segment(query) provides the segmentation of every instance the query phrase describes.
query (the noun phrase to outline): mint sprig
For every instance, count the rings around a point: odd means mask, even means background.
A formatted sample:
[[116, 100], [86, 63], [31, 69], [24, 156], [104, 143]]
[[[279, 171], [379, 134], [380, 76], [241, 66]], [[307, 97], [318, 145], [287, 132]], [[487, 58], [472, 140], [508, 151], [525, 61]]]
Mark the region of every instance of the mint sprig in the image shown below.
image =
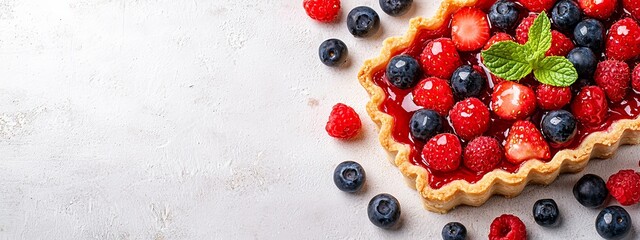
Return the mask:
[[495, 75], [506, 80], [515, 81], [519, 80], [527, 76], [533, 71], [535, 78], [541, 83], [559, 87], [564, 87], [569, 86], [577, 80], [578, 76], [577, 72], [572, 63], [565, 58], [557, 56], [545, 57], [545, 53], [550, 49], [552, 36], [550, 20], [544, 11], [535, 20], [528, 33], [528, 41], [523, 45], [510, 41], [499, 42], [493, 45], [487, 50], [482, 52], [483, 62], [486, 67]]

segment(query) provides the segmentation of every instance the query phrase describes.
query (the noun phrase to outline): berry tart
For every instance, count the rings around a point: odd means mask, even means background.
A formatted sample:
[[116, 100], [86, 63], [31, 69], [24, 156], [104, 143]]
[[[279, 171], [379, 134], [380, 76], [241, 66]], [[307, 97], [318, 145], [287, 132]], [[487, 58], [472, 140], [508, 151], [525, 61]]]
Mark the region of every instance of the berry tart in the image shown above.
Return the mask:
[[603, 4], [595, 4], [590, 0], [444, 0], [433, 18], [414, 17], [405, 36], [386, 39], [380, 55], [365, 62], [358, 75], [359, 81], [371, 96], [366, 108], [370, 116], [380, 127], [379, 140], [388, 151], [395, 153], [394, 163], [420, 193], [428, 210], [443, 213], [461, 204], [479, 206], [494, 194], [513, 197], [519, 194], [527, 183], [550, 184], [561, 172], [580, 172], [591, 158], [605, 158], [613, 155], [619, 145], [640, 143], [640, 56], [640, 2], [620, 0], [602, 0]]

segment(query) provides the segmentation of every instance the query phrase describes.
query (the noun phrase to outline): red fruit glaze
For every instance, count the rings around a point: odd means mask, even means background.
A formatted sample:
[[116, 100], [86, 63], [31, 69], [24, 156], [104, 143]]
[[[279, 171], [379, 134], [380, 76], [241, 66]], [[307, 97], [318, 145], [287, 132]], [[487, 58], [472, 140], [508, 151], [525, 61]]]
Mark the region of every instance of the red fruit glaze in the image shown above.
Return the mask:
[[463, 160], [464, 166], [474, 171], [479, 172], [488, 172], [494, 169], [500, 162], [504, 158], [504, 153], [501, 145], [496, 139], [491, 137], [481, 136], [473, 140], [465, 147], [464, 151]]
[[487, 42], [490, 36], [490, 28], [487, 16], [482, 10], [470, 7], [466, 7], [461, 9], [453, 15], [451, 24], [452, 34], [452, 40], [459, 51], [473, 51], [481, 49]]
[[640, 55], [640, 26], [631, 18], [625, 18], [614, 23], [611, 27], [607, 34], [606, 43], [606, 58], [624, 61], [628, 60]]
[[612, 196], [623, 206], [628, 206], [636, 204], [640, 201], [640, 175], [633, 170], [621, 170], [609, 178], [606, 184], [607, 188]]
[[525, 224], [517, 217], [513, 215], [508, 214], [504, 214], [497, 218], [494, 219], [490, 226], [489, 240], [527, 240], [526, 228]]
[[543, 84], [538, 86], [536, 90], [536, 95], [538, 106], [543, 109], [548, 110], [556, 110], [560, 109], [566, 105], [569, 104], [572, 98], [572, 92], [570, 87], [557, 87]]
[[536, 110], [536, 96], [532, 89], [524, 85], [511, 81], [506, 81], [497, 85], [494, 89], [492, 96], [491, 108], [496, 115], [505, 120], [518, 120], [523, 119], [531, 115]]
[[608, 110], [608, 105], [605, 93], [600, 87], [594, 86], [589, 86], [583, 88], [578, 94], [572, 104], [572, 113], [580, 123], [590, 126], [596, 126], [601, 124], [605, 122]]
[[426, 109], [430, 109], [435, 111], [443, 117], [447, 116], [450, 110], [454, 104], [454, 99], [452, 91], [448, 83], [448, 81], [434, 77], [430, 77], [421, 81], [413, 90], [413, 100], [416, 105], [423, 107]]
[[598, 63], [594, 78], [597, 85], [602, 88], [611, 102], [618, 102], [622, 101], [625, 97], [628, 91], [630, 84], [631, 80], [630, 71], [627, 63], [619, 61], [613, 60], [601, 61], [603, 62]]
[[462, 62], [455, 46], [452, 40], [447, 38], [441, 38], [429, 42], [423, 51], [420, 57], [421, 64], [423, 69], [427, 75], [433, 76], [444, 79], [450, 79], [452, 74], [458, 67], [462, 65]]
[[453, 134], [446, 133], [442, 134], [439, 134], [430, 139], [425, 145], [422, 151], [422, 154], [426, 165], [433, 170], [444, 172], [450, 172], [456, 170], [460, 166], [462, 150], [460, 142], [457, 136]]

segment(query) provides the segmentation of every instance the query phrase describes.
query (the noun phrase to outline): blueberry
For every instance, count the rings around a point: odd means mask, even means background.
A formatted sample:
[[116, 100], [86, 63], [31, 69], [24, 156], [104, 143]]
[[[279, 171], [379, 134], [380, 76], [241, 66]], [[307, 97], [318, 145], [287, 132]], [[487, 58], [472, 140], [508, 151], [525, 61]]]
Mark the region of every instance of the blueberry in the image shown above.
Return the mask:
[[413, 0], [379, 0], [379, 3], [381, 7], [384, 12], [391, 16], [399, 16], [405, 14], [410, 8], [412, 4]]
[[386, 70], [386, 74], [391, 84], [401, 89], [407, 89], [413, 87], [418, 81], [421, 76], [422, 72], [418, 61], [412, 57], [407, 55], [399, 55], [392, 58], [388, 64]]
[[573, 190], [573, 194], [580, 204], [586, 207], [591, 208], [597, 208], [603, 206], [609, 195], [609, 191], [606, 187], [605, 181], [600, 177], [596, 175], [590, 174], [586, 174], [574, 185]]
[[576, 82], [571, 85], [571, 88], [573, 95], [577, 95], [582, 89], [584, 87], [593, 85], [592, 81], [590, 79], [586, 78], [579, 78]]
[[603, 25], [598, 20], [592, 19], [587, 19], [582, 21], [577, 24], [574, 30], [574, 39], [577, 45], [589, 48], [595, 52], [601, 52], [604, 41], [604, 35], [605, 31]]
[[349, 31], [353, 36], [362, 38], [374, 35], [378, 31], [380, 23], [380, 19], [379, 16], [372, 8], [364, 6], [360, 6], [355, 8], [350, 11], [347, 17], [347, 26]]
[[600, 236], [606, 239], [621, 239], [627, 236], [631, 231], [632, 226], [632, 221], [630, 216], [628, 212], [623, 208], [619, 206], [609, 206], [602, 210], [599, 214], [596, 219], [595, 225], [597, 231]]
[[535, 202], [533, 208], [533, 215], [535, 220], [538, 225], [546, 227], [550, 227], [557, 226], [559, 222], [559, 216], [560, 212], [556, 203], [553, 199], [542, 199]]
[[459, 99], [463, 99], [471, 97], [477, 97], [481, 94], [483, 87], [484, 89], [485, 80], [482, 74], [474, 69], [471, 65], [463, 65], [456, 69], [451, 78], [451, 83], [452, 89], [454, 93]]
[[322, 63], [328, 66], [339, 66], [346, 62], [347, 57], [348, 53], [348, 49], [345, 43], [338, 39], [328, 39], [321, 44], [319, 48], [319, 56]]
[[420, 109], [414, 113], [410, 121], [410, 129], [411, 135], [415, 138], [420, 140], [425, 141], [431, 138], [437, 134], [442, 130], [443, 121], [440, 115], [436, 112], [432, 110], [424, 109]]
[[466, 227], [462, 224], [458, 222], [451, 222], [446, 224], [443, 228], [441, 233], [443, 240], [462, 240], [466, 239], [467, 232]]
[[572, 30], [581, 19], [581, 11], [578, 5], [572, 0], [561, 0], [556, 3], [551, 13], [551, 17], [555, 26], [559, 29], [563, 31], [568, 31]]
[[361, 189], [366, 179], [366, 175], [364, 170], [361, 165], [355, 162], [351, 161], [346, 161], [339, 164], [336, 168], [334, 172], [333, 178], [334, 182], [339, 189], [346, 192], [355, 192]]
[[593, 51], [589, 48], [585, 47], [577, 47], [572, 50], [567, 56], [567, 58], [574, 66], [578, 73], [580, 78], [584, 78], [589, 79], [593, 78], [597, 65], [597, 61], [596, 56]]
[[541, 129], [544, 136], [547, 140], [554, 144], [563, 144], [568, 142], [573, 139], [577, 131], [577, 122], [574, 116], [569, 112], [565, 110], [555, 110], [546, 114], [543, 118], [541, 122]]
[[372, 198], [368, 205], [368, 216], [371, 222], [375, 225], [381, 228], [389, 229], [394, 227], [398, 223], [400, 218], [401, 210], [398, 200], [390, 194], [383, 193], [377, 195]]
[[491, 8], [489, 14], [489, 18], [491, 25], [497, 27], [503, 31], [507, 31], [512, 29], [516, 24], [518, 20], [519, 16], [519, 10], [514, 2], [506, 0], [498, 0]]

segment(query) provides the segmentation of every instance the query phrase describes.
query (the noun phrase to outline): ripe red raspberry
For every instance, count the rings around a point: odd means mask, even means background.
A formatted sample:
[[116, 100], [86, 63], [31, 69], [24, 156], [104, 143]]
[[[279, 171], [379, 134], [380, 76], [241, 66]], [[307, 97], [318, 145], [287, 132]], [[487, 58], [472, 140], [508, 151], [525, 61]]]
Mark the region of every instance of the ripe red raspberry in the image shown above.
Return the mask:
[[453, 95], [452, 91], [448, 83], [448, 81], [434, 77], [430, 77], [421, 81], [413, 90], [413, 100], [418, 106], [422, 106], [426, 109], [430, 109], [435, 111], [443, 117], [447, 116], [455, 101]]
[[609, 59], [624, 61], [634, 58], [640, 54], [640, 26], [631, 18], [626, 18], [614, 23], [607, 34], [605, 54]]
[[575, 47], [571, 39], [566, 36], [563, 34], [555, 30], [552, 30], [552, 44], [550, 48], [545, 54], [547, 56], [565, 56]]
[[499, 42], [508, 41], [513, 41], [514, 39], [509, 34], [500, 32], [501, 33], [497, 33], [488, 40], [483, 49], [483, 50], [487, 50], [494, 44]]
[[303, 6], [308, 16], [315, 20], [322, 22], [330, 22], [336, 19], [338, 15], [340, 8], [340, 0], [303, 0]]
[[608, 180], [606, 184], [607, 188], [612, 196], [622, 205], [625, 206], [636, 204], [640, 201], [640, 174], [639, 174], [633, 170], [622, 170], [617, 173], [611, 176]]
[[540, 12], [545, 11], [549, 12], [549, 11], [553, 6], [556, 0], [518, 0], [518, 3], [519, 2], [530, 11], [535, 12]]
[[571, 106], [573, 114], [579, 122], [588, 126], [596, 126], [602, 123], [606, 118], [608, 110], [608, 104], [605, 93], [600, 87], [596, 86], [587, 86], [582, 89], [575, 98]]
[[476, 98], [469, 98], [455, 104], [450, 113], [450, 119], [456, 134], [465, 140], [470, 140], [480, 135], [488, 130], [490, 122], [490, 113], [487, 106], [482, 103], [482, 101]]
[[469, 143], [464, 150], [463, 158], [463, 162], [466, 167], [476, 172], [488, 172], [494, 169], [500, 162], [504, 158], [504, 153], [500, 144], [496, 139], [491, 137], [483, 136], [476, 138]]
[[325, 129], [330, 136], [341, 139], [349, 139], [357, 136], [361, 127], [361, 121], [358, 115], [354, 110], [354, 109], [342, 103], [337, 103], [333, 108], [330, 115], [327, 123]]
[[450, 79], [453, 73], [458, 67], [462, 65], [462, 61], [452, 40], [447, 38], [440, 38], [429, 42], [423, 51], [420, 57], [421, 64], [423, 69], [427, 75], [434, 76], [443, 79]]
[[430, 169], [443, 172], [450, 172], [455, 170], [460, 166], [462, 152], [461, 143], [456, 135], [448, 133], [439, 134], [430, 139], [425, 145], [422, 151], [422, 156], [426, 164]]
[[613, 60], [609, 60], [598, 63], [596, 71], [594, 77], [596, 84], [602, 88], [605, 92], [607, 96], [610, 101], [616, 103], [622, 101], [626, 95], [629, 88], [630, 83], [631, 79], [629, 66], [625, 62]]
[[516, 30], [516, 36], [517, 42], [521, 44], [525, 44], [528, 40], [528, 33], [530, 28], [533, 24], [538, 15], [536, 14], [532, 14], [530, 15], [524, 19], [522, 21]]
[[566, 105], [570, 103], [572, 96], [572, 92], [570, 87], [557, 87], [543, 84], [539, 86], [536, 90], [536, 96], [538, 104], [542, 109], [549, 110], [555, 110], [560, 109]]
[[527, 240], [526, 227], [522, 221], [517, 217], [513, 215], [508, 214], [504, 214], [493, 220], [490, 226], [489, 240]]
[[635, 91], [639, 91], [640, 93], [640, 63], [638, 66], [637, 64], [632, 74], [632, 86]]

